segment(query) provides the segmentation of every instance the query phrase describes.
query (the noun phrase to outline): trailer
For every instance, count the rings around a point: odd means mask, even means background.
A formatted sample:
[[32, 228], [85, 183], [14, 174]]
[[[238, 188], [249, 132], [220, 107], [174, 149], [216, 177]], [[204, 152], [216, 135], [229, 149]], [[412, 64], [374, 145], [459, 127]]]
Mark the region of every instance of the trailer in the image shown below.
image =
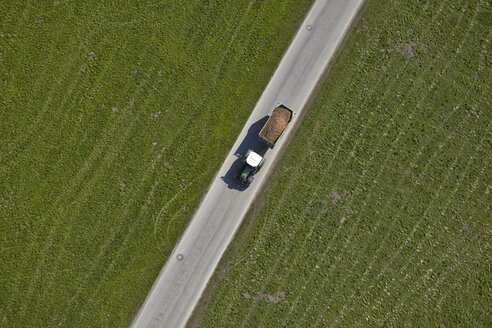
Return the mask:
[[263, 127], [259, 134], [259, 139], [264, 143], [270, 148], [274, 148], [275, 144], [280, 138], [290, 122], [294, 118], [295, 113], [284, 105], [280, 104], [274, 109], [272, 114], [267, 121]]

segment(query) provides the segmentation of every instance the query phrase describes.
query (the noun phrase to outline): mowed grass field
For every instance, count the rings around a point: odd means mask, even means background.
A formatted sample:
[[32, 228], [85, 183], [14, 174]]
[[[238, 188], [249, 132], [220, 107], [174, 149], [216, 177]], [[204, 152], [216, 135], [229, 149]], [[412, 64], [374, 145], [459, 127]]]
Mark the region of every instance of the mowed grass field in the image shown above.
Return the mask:
[[217, 270], [189, 325], [196, 327], [490, 327], [492, 302], [491, 197], [492, 167], [491, 52], [492, 10], [490, 1], [434, 1], [368, 0], [358, 21], [332, 67], [331, 72], [270, 180], [270, 184], [257, 199]]
[[312, 0], [262, 1], [0, 1], [0, 327], [123, 327], [129, 324], [194, 211], [213, 176], [220, 166], [310, 6]]

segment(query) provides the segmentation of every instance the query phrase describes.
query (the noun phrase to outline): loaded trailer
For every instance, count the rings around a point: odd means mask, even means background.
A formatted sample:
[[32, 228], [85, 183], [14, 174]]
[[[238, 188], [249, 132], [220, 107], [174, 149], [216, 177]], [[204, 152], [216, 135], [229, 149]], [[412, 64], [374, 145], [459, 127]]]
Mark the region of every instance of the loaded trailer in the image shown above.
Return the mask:
[[291, 110], [285, 106], [280, 104], [275, 109], [272, 114], [267, 121], [262, 129], [259, 134], [259, 139], [266, 144], [269, 148], [273, 148], [291, 121], [295, 113]]

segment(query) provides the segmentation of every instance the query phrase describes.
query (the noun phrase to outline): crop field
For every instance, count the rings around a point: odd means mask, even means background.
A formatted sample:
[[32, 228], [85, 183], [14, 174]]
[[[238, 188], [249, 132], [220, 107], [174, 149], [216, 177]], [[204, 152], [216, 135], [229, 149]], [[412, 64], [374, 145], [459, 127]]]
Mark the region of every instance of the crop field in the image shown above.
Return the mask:
[[194, 327], [490, 327], [492, 302], [491, 197], [492, 169], [491, 45], [492, 9], [490, 1], [466, 1], [368, 0], [348, 39], [340, 51], [322, 88], [270, 180], [270, 184], [257, 199], [215, 273], [188, 325]]
[[213, 176], [220, 166], [310, 6], [312, 0], [256, 1], [15, 1], [0, 1], [0, 327], [123, 327], [129, 324], [194, 211]]

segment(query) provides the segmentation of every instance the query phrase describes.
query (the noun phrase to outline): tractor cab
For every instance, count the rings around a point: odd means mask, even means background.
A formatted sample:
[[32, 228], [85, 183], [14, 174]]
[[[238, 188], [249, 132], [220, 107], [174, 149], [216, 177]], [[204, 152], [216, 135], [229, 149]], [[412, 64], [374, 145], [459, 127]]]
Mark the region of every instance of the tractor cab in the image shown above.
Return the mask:
[[243, 162], [241, 170], [238, 179], [242, 184], [246, 184], [246, 183], [250, 184], [254, 179], [253, 175], [257, 173], [264, 164], [265, 160], [262, 156], [256, 153], [250, 149], [243, 158]]

